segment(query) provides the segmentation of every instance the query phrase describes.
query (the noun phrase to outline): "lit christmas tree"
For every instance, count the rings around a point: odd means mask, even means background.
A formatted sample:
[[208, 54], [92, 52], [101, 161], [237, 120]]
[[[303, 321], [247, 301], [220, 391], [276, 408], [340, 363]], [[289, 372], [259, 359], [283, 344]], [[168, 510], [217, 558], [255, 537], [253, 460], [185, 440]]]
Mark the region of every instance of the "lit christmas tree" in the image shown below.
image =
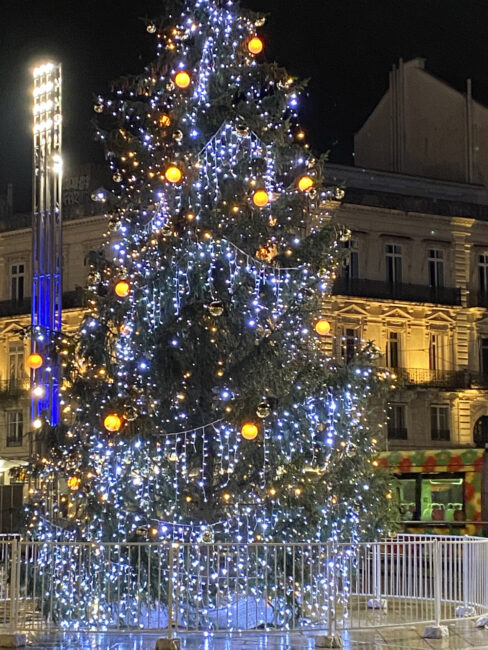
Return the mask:
[[[322, 176], [323, 161], [312, 156], [296, 117], [302, 85], [276, 65], [263, 61], [262, 16], [240, 11], [231, 0], [180, 0], [162, 20], [147, 24], [147, 31], [157, 39], [157, 59], [138, 77], [119, 80], [109, 96], [96, 102], [98, 136], [103, 140], [116, 190], [101, 196], [109, 208], [109, 232], [103, 254], [93, 256], [89, 284], [88, 310], [78, 336], [64, 338], [57, 347], [65, 366], [62, 402], [65, 424], [51, 431], [51, 453], [30, 469], [37, 479], [30, 506], [30, 533], [34, 538], [103, 541], [217, 542], [335, 542], [373, 538], [386, 530], [391, 520], [389, 485], [374, 467], [382, 430], [373, 412], [376, 396], [384, 383], [373, 365], [369, 347], [348, 364], [335, 362], [326, 352], [333, 333], [322, 309], [341, 253], [341, 232], [332, 225], [328, 210], [332, 195]], [[67, 498], [47, 500], [46, 489], [66, 485]]]

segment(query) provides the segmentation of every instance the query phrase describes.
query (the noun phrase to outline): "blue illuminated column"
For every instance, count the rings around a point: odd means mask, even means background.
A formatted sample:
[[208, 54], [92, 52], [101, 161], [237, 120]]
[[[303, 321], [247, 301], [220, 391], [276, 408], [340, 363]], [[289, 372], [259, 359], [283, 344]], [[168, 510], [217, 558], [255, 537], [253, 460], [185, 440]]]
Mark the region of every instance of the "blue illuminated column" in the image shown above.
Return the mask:
[[59, 392], [61, 377], [60, 365], [52, 343], [61, 331], [62, 285], [62, 226], [61, 203], [62, 181], [62, 127], [61, 94], [62, 78], [61, 65], [49, 62], [36, 67], [33, 72], [33, 211], [32, 232], [32, 337], [31, 350], [42, 355], [42, 366], [31, 371], [32, 401], [32, 416], [34, 428], [39, 428], [45, 419], [53, 425], [59, 423]]

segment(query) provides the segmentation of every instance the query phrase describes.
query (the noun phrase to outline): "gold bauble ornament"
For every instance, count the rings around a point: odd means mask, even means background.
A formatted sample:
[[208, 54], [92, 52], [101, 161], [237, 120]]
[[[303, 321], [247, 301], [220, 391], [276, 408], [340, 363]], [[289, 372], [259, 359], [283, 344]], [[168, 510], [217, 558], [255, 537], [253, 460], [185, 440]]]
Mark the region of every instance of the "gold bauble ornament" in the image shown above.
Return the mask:
[[103, 106], [100, 104], [96, 104], [93, 106], [93, 110], [97, 113], [102, 113], [103, 111]]
[[161, 127], [166, 127], [170, 126], [171, 122], [171, 120], [170, 116], [166, 114], [162, 114], [159, 118], [158, 122]]
[[166, 85], [166, 89], [170, 92], [174, 90], [175, 89], [175, 85], [172, 80], [169, 80]]
[[241, 430], [241, 434], [244, 439], [249, 440], [254, 440], [257, 436], [259, 432], [258, 426], [254, 423], [250, 422], [247, 422], [242, 425]]
[[148, 33], [152, 34], [156, 33], [157, 29], [155, 24], [151, 23], [149, 23], [146, 28]]
[[189, 73], [184, 70], [180, 70], [182, 71], [177, 72], [174, 78], [174, 83], [181, 89], [185, 89], [189, 86], [191, 82], [191, 78]]
[[41, 354], [34, 352], [27, 357], [26, 363], [29, 368], [35, 370], [40, 368], [43, 364], [43, 358]]
[[112, 433], [120, 431], [123, 422], [121, 417], [115, 413], [110, 414], [106, 415], [103, 422], [104, 426], [107, 431]]
[[129, 283], [125, 280], [119, 280], [116, 284], [114, 290], [117, 296], [123, 298], [127, 297], [129, 295], [130, 291], [130, 287]]
[[299, 190], [303, 192], [307, 192], [311, 190], [312, 189], [314, 185], [314, 181], [311, 177], [307, 175], [303, 175], [298, 181], [298, 186]]
[[244, 124], [238, 124], [236, 127], [236, 132], [238, 136], [242, 137], [246, 137], [249, 135], [250, 131], [248, 126]]
[[266, 17], [260, 17], [254, 23], [256, 27], [263, 27], [266, 22]]
[[211, 315], [215, 317], [218, 317], [222, 315], [224, 311], [224, 305], [222, 301], [218, 300], [211, 302], [208, 307], [208, 310]]
[[336, 189], [335, 187], [334, 195], [336, 199], [340, 200], [344, 198], [345, 194], [345, 192], [343, 188], [337, 187]]
[[68, 477], [67, 484], [68, 488], [74, 491], [78, 490], [80, 486], [81, 480], [79, 477], [74, 476], [69, 478]]
[[97, 271], [93, 271], [88, 274], [87, 279], [88, 284], [96, 284], [100, 282], [101, 280], [101, 274]]
[[264, 45], [262, 39], [256, 36], [255, 36], [249, 40], [247, 45], [248, 51], [252, 54], [256, 55], [261, 53], [263, 51]]
[[269, 416], [271, 412], [271, 406], [268, 400], [264, 400], [258, 404], [256, 411], [257, 416], [263, 419]]
[[252, 198], [254, 204], [258, 207], [265, 207], [269, 202], [269, 196], [267, 191], [263, 189], [258, 189], [260, 190], [255, 191]]
[[181, 180], [183, 175], [181, 170], [175, 165], [170, 165], [165, 172], [165, 177], [167, 181], [173, 184], [179, 183]]
[[316, 332], [319, 336], [326, 336], [329, 334], [331, 327], [329, 321], [325, 319], [319, 319], [315, 324], [314, 328]]
[[118, 172], [117, 172], [113, 174], [113, 178], [114, 182], [120, 183], [123, 179], [122, 175]]
[[212, 544], [214, 541], [214, 534], [212, 529], [208, 528], [203, 530], [200, 538], [202, 543], [208, 544]]
[[184, 135], [182, 131], [181, 130], [177, 130], [173, 133], [172, 138], [178, 143], [180, 143], [183, 139]]

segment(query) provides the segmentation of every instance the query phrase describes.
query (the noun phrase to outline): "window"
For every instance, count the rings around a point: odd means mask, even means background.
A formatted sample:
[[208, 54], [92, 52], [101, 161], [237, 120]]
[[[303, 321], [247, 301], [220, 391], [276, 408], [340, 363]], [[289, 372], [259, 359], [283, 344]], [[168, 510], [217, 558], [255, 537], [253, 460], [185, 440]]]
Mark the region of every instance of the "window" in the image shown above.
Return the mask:
[[479, 287], [479, 291], [483, 293], [488, 293], [488, 254], [480, 254], [478, 257], [478, 267]]
[[343, 328], [342, 345], [342, 356], [345, 362], [348, 363], [353, 359], [356, 353], [358, 346], [359, 341], [358, 336], [358, 330], [355, 328]]
[[24, 348], [23, 343], [19, 341], [20, 342], [12, 342], [9, 344], [8, 375], [9, 382], [16, 384], [25, 378]]
[[432, 334], [430, 335], [429, 348], [429, 366], [430, 370], [442, 370], [446, 368], [448, 357], [448, 340], [446, 336], [442, 334]]
[[437, 474], [415, 474], [399, 475], [398, 480], [398, 497], [401, 515], [404, 521], [455, 522], [465, 522], [464, 499], [464, 473], [439, 473]]
[[358, 241], [351, 239], [343, 243], [343, 247], [349, 251], [343, 261], [343, 265], [341, 274], [343, 278], [351, 280], [359, 278], [359, 268], [358, 245]]
[[488, 444], [488, 416], [481, 416], [475, 424], [473, 432], [473, 441], [477, 448], [485, 448]]
[[11, 300], [17, 302], [21, 302], [24, 298], [24, 284], [25, 270], [24, 264], [15, 264], [11, 266]]
[[386, 266], [386, 281], [390, 283], [397, 284], [402, 283], [402, 259], [401, 246], [396, 244], [385, 244]]
[[389, 331], [388, 333], [386, 353], [386, 363], [388, 367], [393, 368], [399, 368], [401, 364], [400, 363], [400, 333], [393, 331]]
[[395, 439], [399, 439], [403, 440], [407, 439], [406, 416], [405, 418], [406, 408], [404, 404], [395, 404], [391, 403], [388, 408], [388, 423], [387, 427], [388, 435], [388, 439], [392, 440]]
[[429, 284], [430, 288], [444, 287], [444, 251], [437, 249], [429, 249], [428, 262]]
[[7, 432], [6, 443], [7, 447], [22, 446], [23, 428], [23, 413], [20, 409], [15, 411], [7, 411]]
[[449, 406], [440, 405], [438, 406], [431, 406], [431, 439], [441, 441], [450, 441], [449, 411]]
[[488, 338], [484, 337], [480, 339], [480, 370], [482, 374], [488, 374]]

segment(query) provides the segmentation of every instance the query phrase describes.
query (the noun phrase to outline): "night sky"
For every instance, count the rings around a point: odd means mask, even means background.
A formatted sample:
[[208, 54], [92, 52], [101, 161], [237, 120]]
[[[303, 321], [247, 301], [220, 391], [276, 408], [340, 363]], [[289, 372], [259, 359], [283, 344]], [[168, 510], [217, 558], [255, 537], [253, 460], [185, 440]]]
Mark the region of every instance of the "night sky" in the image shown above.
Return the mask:
[[[315, 152], [329, 151], [332, 162], [352, 163], [353, 135], [367, 117], [387, 87], [390, 67], [401, 57], [407, 60], [415, 56], [426, 57], [428, 70], [459, 89], [464, 89], [466, 77], [472, 77], [474, 98], [488, 105], [488, 0], [279, 0], [242, 0], [245, 6], [271, 14], [263, 30], [268, 59], [275, 59], [293, 75], [311, 79], [302, 110], [303, 121]], [[144, 24], [137, 18], [157, 15], [164, 0], [51, 0], [0, 0], [0, 189], [8, 182], [14, 183], [15, 209], [29, 210], [31, 174], [30, 92], [30, 69], [39, 56], [62, 60], [64, 77], [64, 154], [73, 164], [103, 160], [101, 146], [92, 141], [93, 95], [105, 92], [110, 80], [124, 74], [141, 72], [145, 64], [153, 58], [155, 39], [146, 33]]]

